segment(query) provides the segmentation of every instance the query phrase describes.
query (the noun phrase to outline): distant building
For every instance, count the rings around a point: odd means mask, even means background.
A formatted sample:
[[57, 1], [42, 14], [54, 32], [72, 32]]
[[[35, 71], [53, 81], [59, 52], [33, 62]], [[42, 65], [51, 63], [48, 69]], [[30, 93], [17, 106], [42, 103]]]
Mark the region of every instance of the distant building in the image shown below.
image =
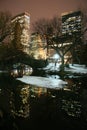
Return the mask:
[[36, 59], [41, 59], [45, 60], [47, 58], [47, 54], [46, 43], [45, 41], [41, 39], [40, 35], [36, 33], [34, 33], [31, 35], [30, 48], [30, 54], [29, 55]]
[[[79, 37], [77, 36], [81, 37], [82, 25], [82, 15], [81, 11], [73, 11], [75, 12], [71, 12], [63, 13], [61, 16], [62, 21], [61, 25], [62, 23], [61, 27], [61, 31], [62, 37], [63, 37], [68, 40], [63, 41], [65, 42], [61, 44], [61, 41], [59, 45], [60, 48], [63, 47], [63, 49], [68, 50], [69, 46], [72, 46], [73, 42], [72, 38], [71, 40], [69, 36], [73, 36], [71, 35], [75, 36]], [[67, 63], [65, 62], [69, 63], [72, 63], [72, 55], [70, 51], [66, 51], [68, 52], [64, 55], [64, 62]], [[55, 52], [54, 49], [52, 52], [52, 49], [49, 49], [49, 59], [51, 55], [51, 58], [53, 54], [54, 56]], [[77, 46], [76, 48], [76, 52], [78, 48], [79, 49]], [[60, 38], [62, 39], [61, 36]], [[79, 44], [78, 42], [77, 44]]]
[[63, 14], [62, 15], [62, 35], [66, 35], [66, 34], [70, 35], [74, 34], [81, 33], [82, 25], [82, 16], [81, 11], [74, 11], [76, 12], [71, 12]]
[[15, 36], [15, 27], [18, 22], [20, 27], [21, 32], [18, 38], [20, 39], [20, 43], [23, 47], [23, 51], [28, 54], [29, 52], [29, 48], [30, 34], [30, 17], [29, 13], [25, 12], [23, 13], [22, 13], [12, 18], [11, 22], [12, 26], [12, 32], [11, 37], [11, 41], [14, 40]]
[[67, 39], [70, 35], [71, 36], [71, 40], [70, 38], [68, 42], [66, 41], [67, 42], [62, 44], [67, 46], [65, 47], [72, 46], [70, 45], [74, 44], [74, 39], [75, 41], [75, 46], [73, 48], [72, 53], [71, 55], [71, 50], [66, 53], [65, 57], [63, 58], [67, 60], [65, 61], [73, 62], [75, 58], [75, 62], [76, 62], [75, 56], [72, 56], [78, 53], [78, 56], [77, 54], [76, 58], [79, 59], [80, 50], [79, 52], [81, 45], [82, 41], [81, 43], [82, 38], [81, 40], [82, 30], [82, 12], [80, 11], [75, 11], [73, 12], [63, 13], [61, 17], [62, 17], [62, 36], [66, 37]]

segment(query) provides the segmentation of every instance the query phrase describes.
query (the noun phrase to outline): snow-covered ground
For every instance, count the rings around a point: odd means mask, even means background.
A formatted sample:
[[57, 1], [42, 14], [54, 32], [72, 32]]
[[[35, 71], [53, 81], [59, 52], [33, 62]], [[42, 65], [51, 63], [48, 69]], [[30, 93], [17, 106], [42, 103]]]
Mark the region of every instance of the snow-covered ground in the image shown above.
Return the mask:
[[[25, 83], [35, 85], [39, 87], [53, 88], [56, 89], [54, 88], [59, 89], [65, 87], [67, 84], [68, 83], [60, 79], [61, 78], [57, 75], [50, 76], [48, 75], [47, 77], [43, 77], [33, 76], [24, 76], [21, 78], [17, 78], [17, 80], [19, 80]], [[66, 71], [69, 71], [73, 73], [79, 73], [86, 74], [87, 72], [87, 67], [84, 66], [86, 65], [82, 65], [74, 64], [73, 67], [70, 63], [69, 68], [65, 68]], [[48, 70], [52, 71], [56, 71], [57, 70], [58, 72], [60, 64], [56, 64], [55, 66], [55, 63], [50, 63], [47, 67], [43, 68], [44, 70], [48, 71]]]
[[73, 73], [79, 73], [86, 74], [87, 72], [87, 67], [84, 65], [75, 64], [73, 65], [71, 64], [69, 65], [70, 69], [66, 68], [65, 70], [67, 71], [71, 71]]
[[45, 70], [56, 71], [58, 71], [59, 70], [60, 64], [56, 64], [55, 66], [55, 63], [49, 63], [46, 67], [42, 68]]
[[68, 83], [60, 79], [49, 78], [48, 76], [48, 78], [44, 77], [30, 76], [24, 76], [21, 78], [17, 78], [17, 80], [19, 80], [25, 83], [35, 85], [39, 87], [53, 88], [59, 89], [57, 88], [62, 88]]
[[[69, 68], [67, 68], [66, 66], [65, 71], [69, 71], [73, 73], [83, 73], [83, 74], [87, 73], [87, 67], [85, 65], [73, 64], [74, 65], [70, 64], [69, 63]], [[59, 71], [60, 64], [57, 63], [55, 66], [55, 63], [51, 63], [46, 66], [48, 67], [43, 68], [44, 70], [49, 71]]]

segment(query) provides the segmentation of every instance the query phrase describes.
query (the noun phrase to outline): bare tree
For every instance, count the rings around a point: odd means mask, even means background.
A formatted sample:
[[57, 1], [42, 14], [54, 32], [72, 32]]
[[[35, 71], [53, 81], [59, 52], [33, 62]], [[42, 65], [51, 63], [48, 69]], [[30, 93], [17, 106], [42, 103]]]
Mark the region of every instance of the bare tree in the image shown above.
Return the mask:
[[41, 35], [42, 39], [45, 39], [47, 46], [46, 45], [47, 48], [47, 52], [49, 48], [49, 47], [52, 43], [52, 37], [55, 36], [59, 35], [60, 33], [60, 17], [59, 19], [56, 15], [54, 18], [50, 20], [48, 19], [40, 19], [33, 24], [33, 31], [36, 32]]
[[[78, 41], [75, 39], [79, 39], [74, 35], [71, 36], [67, 35], [63, 36], [61, 33], [61, 19], [56, 16], [57, 17], [53, 17], [53, 19], [49, 20], [44, 20], [46, 19], [39, 20], [35, 23], [33, 27], [34, 27], [35, 31], [39, 33], [42, 37], [46, 39], [47, 46], [45, 47], [50, 48], [51, 48], [55, 50], [56, 52], [57, 53], [58, 53], [61, 58], [62, 62], [61, 66], [61, 70], [65, 71], [64, 70], [64, 56], [76, 45]], [[65, 43], [70, 43], [70, 42], [72, 43], [68, 45]]]
[[0, 12], [0, 42], [3, 42], [5, 38], [9, 35], [10, 35], [10, 31], [11, 31], [10, 27], [11, 27], [10, 21], [12, 16], [10, 12], [6, 11], [7, 12]]
[[[3, 64], [4, 66], [4, 63], [9, 63], [7, 62], [12, 63], [12, 61], [14, 61], [18, 59], [20, 59], [21, 56], [21, 59], [24, 54], [22, 50], [23, 50], [23, 46], [21, 44], [21, 38], [20, 40], [21, 34], [21, 28], [19, 22], [17, 22], [14, 28], [14, 39], [13, 40], [8, 42], [8, 44], [4, 44], [6, 43], [4, 41], [3, 44], [0, 45], [0, 60]], [[1, 41], [3, 41], [5, 37], [6, 39], [6, 36], [10, 35], [11, 32], [9, 31], [11, 30], [6, 27], [6, 29], [7, 29], [5, 33], [2, 28], [3, 34], [0, 36], [4, 37], [3, 40]]]
[[22, 47], [21, 40], [22, 30], [19, 22], [17, 21], [12, 31], [13, 31], [13, 37], [12, 44], [14, 49], [18, 49], [19, 50], [23, 49], [23, 45]]
[[83, 10], [82, 14], [83, 12], [83, 29], [82, 30], [84, 42], [87, 44], [87, 10]]

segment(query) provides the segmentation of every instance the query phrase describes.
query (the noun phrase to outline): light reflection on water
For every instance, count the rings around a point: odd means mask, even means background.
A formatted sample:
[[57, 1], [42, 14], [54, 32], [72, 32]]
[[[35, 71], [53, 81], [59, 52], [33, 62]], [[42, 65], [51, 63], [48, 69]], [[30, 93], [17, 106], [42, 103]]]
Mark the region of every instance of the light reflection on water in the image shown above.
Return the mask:
[[10, 104], [11, 114], [15, 116], [24, 117], [25, 118], [29, 116], [29, 85], [21, 85], [17, 86], [17, 88], [12, 92], [11, 93], [10, 100]]
[[[81, 127], [85, 127], [85, 122], [87, 119], [87, 102], [86, 104], [87, 95], [86, 97], [87, 91], [87, 82], [85, 82], [85, 87], [83, 80], [78, 79], [66, 79], [66, 80], [68, 83], [68, 85], [66, 89], [60, 89], [60, 90], [44, 88], [43, 87], [30, 85], [24, 84], [18, 81], [11, 79], [10, 80], [5, 78], [6, 79], [3, 78], [1, 83], [0, 86], [0, 106], [1, 110], [3, 110], [14, 120], [13, 122], [17, 120], [17, 128], [21, 130], [21, 128], [25, 129], [25, 125], [26, 123], [26, 127], [30, 128], [32, 124], [33, 126], [33, 124], [37, 125], [33, 122], [37, 122], [38, 125], [38, 120], [42, 125], [44, 121], [44, 127], [46, 127], [45, 125], [49, 124], [50, 126], [54, 126], [51, 124], [47, 123], [48, 120], [56, 126], [61, 127], [62, 129], [62, 126], [63, 122], [65, 126], [71, 128], [78, 126], [77, 128], [83, 126]], [[73, 124], [74, 122], [76, 126], [71, 125]], [[26, 118], [27, 120], [25, 124], [25, 122]], [[22, 124], [21, 125], [21, 120], [22, 120]], [[82, 86], [83, 88], [83, 89], [81, 88]], [[60, 122], [59, 124], [57, 123]], [[34, 125], [33, 128], [35, 127]], [[0, 115], [1, 117], [1, 113]], [[75, 121], [76, 119], [76, 123]], [[82, 126], [81, 124], [82, 122]]]

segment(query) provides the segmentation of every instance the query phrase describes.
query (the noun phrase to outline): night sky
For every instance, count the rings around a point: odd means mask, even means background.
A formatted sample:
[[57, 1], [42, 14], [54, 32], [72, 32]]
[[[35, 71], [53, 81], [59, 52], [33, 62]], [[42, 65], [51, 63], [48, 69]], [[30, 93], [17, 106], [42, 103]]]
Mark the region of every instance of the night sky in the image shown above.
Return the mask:
[[87, 6], [87, 0], [0, 0], [0, 11], [10, 11], [12, 14], [14, 16], [18, 14], [22, 13], [26, 11], [29, 12], [31, 20], [31, 22], [30, 20], [31, 24], [35, 21], [36, 21], [41, 18], [51, 18], [56, 15], [62, 15], [60, 14], [65, 12], [72, 11], [73, 11], [79, 8], [80, 7], [84, 7], [86, 10]]

